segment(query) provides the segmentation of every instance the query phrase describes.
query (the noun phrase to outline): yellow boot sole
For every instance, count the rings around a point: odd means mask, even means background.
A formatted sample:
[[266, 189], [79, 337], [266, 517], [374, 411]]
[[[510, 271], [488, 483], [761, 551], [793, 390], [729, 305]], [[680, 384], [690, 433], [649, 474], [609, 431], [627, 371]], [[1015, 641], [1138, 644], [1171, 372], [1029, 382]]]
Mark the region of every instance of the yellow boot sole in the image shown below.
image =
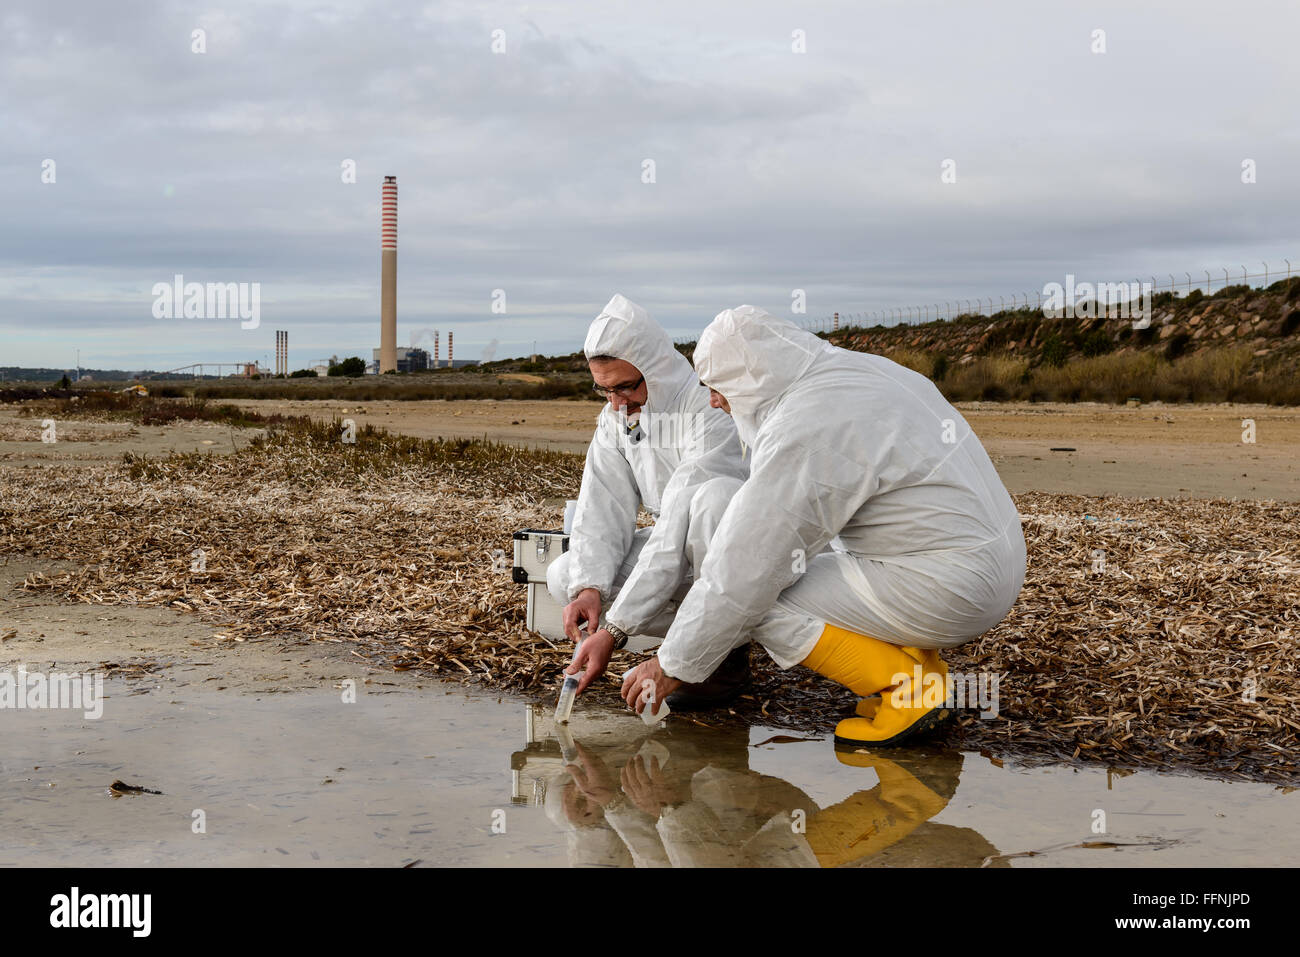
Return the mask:
[[[834, 739], [836, 745], [871, 748], [881, 748], [898, 746], [937, 728], [948, 720], [952, 710], [942, 706], [929, 709], [891, 709], [898, 717], [886, 722], [880, 720], [882, 716], [878, 712], [875, 718], [857, 717], [842, 720], [837, 724]], [[899, 714], [899, 712], [910, 712], [913, 714]]]
[[[843, 720], [836, 726], [835, 741], [836, 745], [872, 748], [880, 748], [897, 746], [936, 728], [948, 720], [952, 713], [945, 703], [930, 707], [895, 705], [890, 690], [885, 690], [879, 695], [866, 698], [859, 702], [855, 710], [858, 717]], [[925, 672], [946, 677], [948, 668], [935, 650], [918, 650]]]

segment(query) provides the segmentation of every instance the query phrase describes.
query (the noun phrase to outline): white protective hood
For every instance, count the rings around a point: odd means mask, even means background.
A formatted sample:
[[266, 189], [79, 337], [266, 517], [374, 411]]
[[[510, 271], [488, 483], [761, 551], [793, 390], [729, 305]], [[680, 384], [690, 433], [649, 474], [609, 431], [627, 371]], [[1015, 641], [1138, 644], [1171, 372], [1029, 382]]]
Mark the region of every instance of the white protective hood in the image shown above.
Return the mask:
[[721, 312], [700, 337], [694, 357], [700, 379], [727, 399], [741, 437], [751, 449], [751, 475], [732, 501], [711, 543], [698, 580], [681, 606], [659, 653], [665, 672], [687, 682], [702, 680], [772, 608], [781, 592], [801, 577], [807, 564], [837, 537], [835, 548], [860, 558], [864, 572], [862, 601], [872, 603], [875, 619], [890, 622], [896, 635], [943, 645], [993, 626], [981, 623], [1009, 588], [1015, 572], [987, 558], [1000, 548], [1004, 566], [1014, 565], [1017, 549], [1023, 579], [1023, 540], [1017, 511], [979, 440], [929, 379], [880, 356], [839, 349], [787, 321], [749, 305]]
[[637, 367], [645, 377], [648, 397], [642, 409], [647, 412], [671, 412], [674, 399], [682, 389], [689, 386], [698, 387], [698, 380], [689, 362], [676, 349], [664, 329], [653, 320], [645, 309], [616, 293], [590, 326], [584, 344], [584, 353], [588, 359], [598, 355], [605, 355], [624, 360]]
[[802, 377], [816, 357], [832, 346], [791, 323], [780, 320], [753, 306], [744, 305], [720, 313], [701, 335], [694, 353], [695, 369], [700, 380], [727, 398], [741, 441], [747, 446], [751, 445], [765, 415], [794, 382]]

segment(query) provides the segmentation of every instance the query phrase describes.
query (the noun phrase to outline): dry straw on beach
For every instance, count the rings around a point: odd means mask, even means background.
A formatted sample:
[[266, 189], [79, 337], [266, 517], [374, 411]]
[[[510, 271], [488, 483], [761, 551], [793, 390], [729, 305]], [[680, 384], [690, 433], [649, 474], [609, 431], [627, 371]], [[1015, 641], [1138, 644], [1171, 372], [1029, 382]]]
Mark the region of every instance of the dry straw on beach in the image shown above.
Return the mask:
[[[0, 470], [0, 550], [78, 563], [75, 572], [30, 577], [25, 585], [82, 601], [170, 606], [196, 613], [213, 641], [281, 639], [354, 642], [357, 652], [374, 663], [550, 698], [572, 648], [524, 629], [524, 590], [509, 579], [511, 534], [516, 528], [556, 526], [562, 499], [577, 494], [581, 457], [478, 442], [416, 440], [364, 428], [346, 445], [337, 423], [279, 430], [229, 456], [176, 455], [94, 469], [57, 467]], [[1073, 759], [1130, 768], [1189, 770], [1288, 784], [1300, 783], [1300, 688], [1296, 668], [1300, 597], [1300, 506], [1254, 502], [1138, 500], [1026, 493], [1017, 497], [1029, 547], [1029, 570], [1020, 600], [1009, 617], [984, 637], [944, 654], [953, 671], [999, 675], [999, 714], [985, 721], [968, 714], [946, 733], [950, 743], [1024, 761]], [[678, 717], [708, 724], [744, 721], [824, 733], [853, 707], [851, 694], [800, 668], [781, 673], [755, 648], [756, 685], [730, 710]], [[596, 699], [617, 704], [614, 678], [589, 691]], [[609, 672], [619, 674], [636, 659], [620, 653]]]

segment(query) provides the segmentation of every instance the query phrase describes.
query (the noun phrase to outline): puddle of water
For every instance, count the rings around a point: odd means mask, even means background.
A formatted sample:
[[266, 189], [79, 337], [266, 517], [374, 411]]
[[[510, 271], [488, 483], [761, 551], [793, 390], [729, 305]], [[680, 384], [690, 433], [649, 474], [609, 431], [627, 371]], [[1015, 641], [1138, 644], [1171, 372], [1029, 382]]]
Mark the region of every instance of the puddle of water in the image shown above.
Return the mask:
[[[578, 706], [569, 736], [557, 733], [544, 707], [445, 689], [359, 694], [356, 704], [343, 704], [337, 692], [242, 696], [186, 687], [133, 695], [121, 681], [107, 681], [104, 717], [91, 721], [72, 711], [0, 711], [1, 866], [14, 866], [451, 865], [914, 865], [1077, 866], [1297, 865], [1300, 853], [1290, 840], [1300, 796], [1271, 786], [1142, 773], [1121, 777], [1101, 770], [1000, 768], [976, 755], [927, 747], [840, 759], [827, 739], [758, 744], [784, 732], [768, 728], [713, 730], [674, 720], [653, 732], [628, 712]], [[116, 780], [163, 792], [113, 797], [107, 787]], [[1123, 846], [1081, 848], [1089, 841]]]

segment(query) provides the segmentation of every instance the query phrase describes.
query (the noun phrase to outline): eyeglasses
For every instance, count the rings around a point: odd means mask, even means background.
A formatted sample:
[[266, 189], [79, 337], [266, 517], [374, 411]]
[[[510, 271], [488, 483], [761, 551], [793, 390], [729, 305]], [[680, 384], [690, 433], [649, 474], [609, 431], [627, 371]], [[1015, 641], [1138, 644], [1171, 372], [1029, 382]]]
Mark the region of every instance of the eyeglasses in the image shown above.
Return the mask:
[[597, 385], [593, 385], [593, 390], [599, 395], [607, 399], [614, 394], [619, 394], [626, 398], [630, 398], [632, 392], [636, 391], [644, 381], [644, 375], [634, 383], [630, 384], [625, 384], [613, 387], [604, 387]]

